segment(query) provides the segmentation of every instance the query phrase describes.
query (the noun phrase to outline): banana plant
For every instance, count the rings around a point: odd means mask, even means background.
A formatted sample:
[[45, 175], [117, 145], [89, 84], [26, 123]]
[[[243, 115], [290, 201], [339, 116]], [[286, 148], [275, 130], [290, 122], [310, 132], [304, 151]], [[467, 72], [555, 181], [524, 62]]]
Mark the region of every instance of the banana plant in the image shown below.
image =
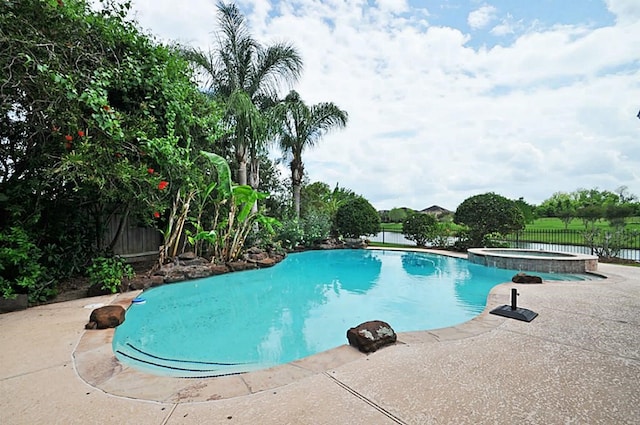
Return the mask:
[[[258, 200], [264, 199], [269, 195], [257, 191], [248, 185], [232, 185], [230, 169], [225, 159], [216, 154], [202, 151], [202, 155], [209, 159], [216, 169], [218, 176], [216, 206], [212, 224], [212, 230], [199, 230], [200, 237], [209, 241], [215, 240], [214, 247], [214, 253], [211, 262], [227, 262], [237, 260], [240, 255], [246, 239], [253, 228], [253, 224], [257, 223], [270, 232], [280, 223], [276, 220], [266, 216], [261, 212], [252, 208]], [[219, 215], [223, 210], [227, 215], [221, 220]]]

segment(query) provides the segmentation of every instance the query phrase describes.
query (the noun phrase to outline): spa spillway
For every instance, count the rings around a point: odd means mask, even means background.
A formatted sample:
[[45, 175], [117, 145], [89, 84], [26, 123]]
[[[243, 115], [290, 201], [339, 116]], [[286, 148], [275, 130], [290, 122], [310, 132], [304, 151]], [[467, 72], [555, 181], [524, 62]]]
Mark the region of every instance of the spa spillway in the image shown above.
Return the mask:
[[499, 248], [473, 248], [468, 250], [468, 260], [472, 263], [493, 267], [526, 271], [552, 273], [584, 273], [597, 271], [598, 263], [598, 257], [594, 255], [538, 250], [515, 249]]

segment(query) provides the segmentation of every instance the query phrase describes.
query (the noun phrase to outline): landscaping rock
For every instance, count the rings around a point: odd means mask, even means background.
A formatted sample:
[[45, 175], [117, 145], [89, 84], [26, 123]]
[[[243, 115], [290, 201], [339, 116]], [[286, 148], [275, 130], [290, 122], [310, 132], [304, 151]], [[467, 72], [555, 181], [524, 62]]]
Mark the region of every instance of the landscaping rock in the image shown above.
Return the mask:
[[362, 249], [366, 248], [366, 244], [365, 241], [359, 238], [345, 238], [344, 245], [345, 243], [345, 248], [354, 249]]
[[186, 278], [191, 279], [205, 278], [211, 275], [211, 271], [210, 266], [209, 268], [207, 264], [207, 267], [203, 267], [193, 266], [189, 267], [185, 272], [185, 274]]
[[198, 258], [194, 252], [184, 252], [186, 253], [179, 254], [178, 257], [179, 260], [186, 261], [193, 260]]
[[150, 287], [155, 287], [163, 285], [165, 283], [164, 281], [164, 277], [162, 276], [157, 276], [153, 275], [149, 280]]
[[158, 286], [162, 284], [180, 282], [191, 279], [203, 278], [235, 271], [240, 271], [266, 267], [270, 267], [283, 260], [285, 256], [272, 251], [268, 251], [258, 248], [250, 248], [243, 259], [231, 262], [227, 264], [212, 264], [209, 260], [199, 257], [194, 257], [189, 253], [182, 254], [178, 257], [174, 257], [173, 262], [166, 264], [154, 272], [154, 274], [150, 279], [150, 286]]
[[529, 275], [521, 272], [517, 274], [512, 277], [512, 282], [516, 283], [529, 284], [541, 284], [542, 282], [542, 278], [538, 276], [533, 275]]
[[387, 322], [377, 321], [368, 321], [348, 330], [346, 335], [350, 345], [356, 347], [362, 352], [366, 353], [373, 352], [384, 346], [393, 344], [397, 341], [397, 336], [395, 332]]
[[122, 306], [116, 305], [111, 305], [98, 308], [93, 310], [90, 316], [89, 321], [85, 327], [87, 329], [99, 329], [114, 328], [123, 323], [125, 319], [125, 310]]
[[272, 258], [263, 258], [265, 259], [257, 260], [255, 262], [259, 268], [265, 268], [274, 266], [276, 263], [276, 261]]
[[241, 271], [253, 269], [256, 269], [257, 267], [255, 263], [251, 263], [244, 261], [235, 261], [227, 263], [227, 265], [231, 270], [232, 271]]
[[266, 252], [260, 251], [262, 252], [252, 253], [248, 253], [247, 256], [247, 261], [251, 261], [255, 262], [258, 261], [263, 260], [269, 257], [269, 256]]
[[314, 245], [313, 249], [325, 250], [340, 249], [345, 248], [345, 244], [344, 241], [334, 238], [329, 238], [331, 239], [326, 239]]
[[209, 266], [210, 272], [211, 270], [212, 275], [217, 275], [224, 274], [230, 272], [230, 270], [226, 265], [220, 264], [213, 264]]

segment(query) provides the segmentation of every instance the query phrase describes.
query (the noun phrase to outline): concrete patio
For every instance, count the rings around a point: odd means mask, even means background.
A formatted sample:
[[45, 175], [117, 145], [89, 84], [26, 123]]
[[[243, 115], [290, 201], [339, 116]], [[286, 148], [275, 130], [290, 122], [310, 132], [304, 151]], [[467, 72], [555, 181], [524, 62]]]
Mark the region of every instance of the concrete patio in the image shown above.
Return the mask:
[[127, 303], [132, 294], [82, 299], [0, 315], [0, 424], [86, 424], [102, 422], [120, 424], [447, 424], [519, 423], [530, 424], [640, 424], [640, 268], [603, 264], [598, 269], [608, 279], [582, 282], [546, 282], [542, 285], [518, 285], [520, 305], [540, 313], [530, 324], [487, 314], [490, 309], [508, 302], [512, 282], [496, 287], [489, 296], [487, 311], [473, 320], [455, 328], [399, 334], [400, 343], [366, 356], [346, 346], [285, 366], [239, 376], [209, 379], [173, 379], [153, 377], [129, 370], [116, 363], [109, 349], [110, 331], [84, 331], [92, 304]]

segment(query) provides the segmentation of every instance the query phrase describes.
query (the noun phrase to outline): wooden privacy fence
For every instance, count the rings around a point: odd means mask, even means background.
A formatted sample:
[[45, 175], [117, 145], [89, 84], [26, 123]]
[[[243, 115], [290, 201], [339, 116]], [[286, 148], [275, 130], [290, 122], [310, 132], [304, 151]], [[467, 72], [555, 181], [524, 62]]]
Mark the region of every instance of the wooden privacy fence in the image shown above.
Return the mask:
[[[163, 240], [162, 235], [157, 229], [145, 227], [141, 227], [134, 225], [127, 219], [119, 239], [116, 243], [113, 250], [115, 254], [126, 259], [131, 262], [139, 261], [152, 260], [158, 256], [159, 248]], [[119, 221], [119, 217], [111, 221], [105, 235], [105, 240], [112, 240], [117, 232]]]

